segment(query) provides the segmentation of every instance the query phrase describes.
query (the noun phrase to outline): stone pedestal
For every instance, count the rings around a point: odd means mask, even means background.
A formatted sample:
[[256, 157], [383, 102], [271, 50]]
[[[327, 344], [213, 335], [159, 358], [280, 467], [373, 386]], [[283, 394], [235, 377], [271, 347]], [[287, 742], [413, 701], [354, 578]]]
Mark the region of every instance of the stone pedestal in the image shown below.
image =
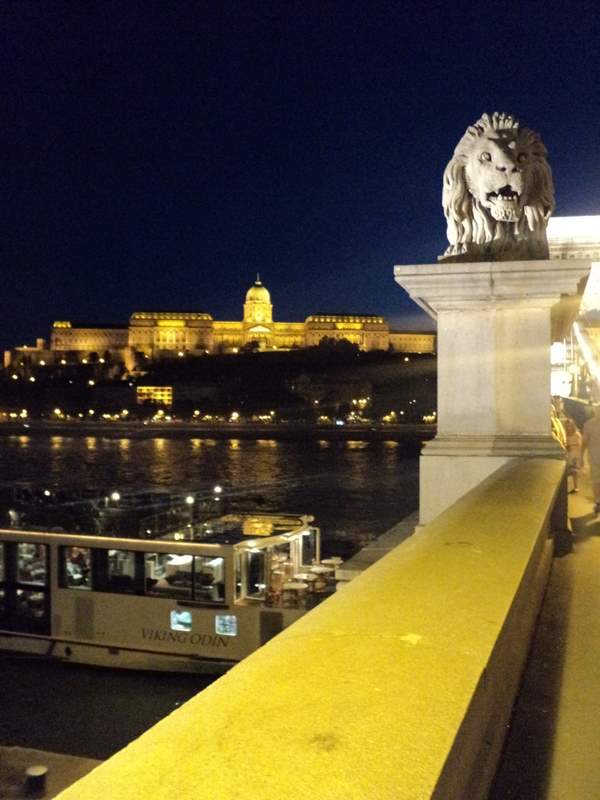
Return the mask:
[[427, 523], [508, 460], [517, 457], [563, 457], [563, 452], [550, 434], [550, 353], [552, 321], [572, 314], [573, 296], [581, 293], [590, 268], [590, 262], [578, 260], [562, 261], [531, 261], [454, 263], [395, 267], [395, 279], [421, 307], [438, 321], [438, 426], [436, 438], [424, 447], [420, 467], [420, 523]]

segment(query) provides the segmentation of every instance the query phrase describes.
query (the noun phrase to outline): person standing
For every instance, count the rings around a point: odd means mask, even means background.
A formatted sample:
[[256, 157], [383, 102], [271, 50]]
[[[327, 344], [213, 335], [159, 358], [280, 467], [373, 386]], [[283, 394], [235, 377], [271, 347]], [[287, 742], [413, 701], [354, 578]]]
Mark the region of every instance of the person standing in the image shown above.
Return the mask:
[[583, 429], [583, 439], [582, 454], [587, 451], [590, 468], [590, 476], [592, 485], [593, 497], [595, 506], [594, 509], [596, 513], [600, 513], [600, 405], [594, 406], [594, 416], [585, 423]]
[[572, 493], [578, 493], [579, 471], [582, 464], [582, 449], [583, 441], [582, 436], [573, 419], [567, 418], [564, 425], [566, 440], [568, 474], [572, 479], [573, 488], [571, 490]]

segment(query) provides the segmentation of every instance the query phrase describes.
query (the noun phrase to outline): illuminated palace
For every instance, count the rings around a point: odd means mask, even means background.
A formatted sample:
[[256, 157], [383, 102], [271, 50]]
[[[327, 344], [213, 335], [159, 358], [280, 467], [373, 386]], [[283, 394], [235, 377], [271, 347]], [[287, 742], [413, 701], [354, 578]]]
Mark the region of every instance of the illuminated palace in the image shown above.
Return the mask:
[[376, 315], [354, 314], [349, 315], [321, 313], [311, 315], [303, 322], [274, 322], [270, 293], [258, 278], [246, 293], [242, 321], [218, 321], [205, 312], [140, 311], [132, 313], [128, 326], [106, 325], [87, 325], [68, 320], [57, 321], [53, 323], [49, 349], [43, 339], [38, 339], [35, 347], [19, 347], [5, 353], [5, 367], [20, 360], [23, 355], [28, 355], [34, 363], [46, 359], [53, 363], [58, 359], [88, 358], [92, 353], [102, 357], [108, 352], [113, 360], [123, 361], [129, 370], [143, 358], [157, 359], [179, 355], [236, 352], [245, 347], [254, 347], [261, 350], [286, 350], [318, 345], [324, 338], [350, 341], [362, 350], [393, 349], [400, 352], [431, 353], [435, 351], [435, 333], [392, 332], [384, 318]]

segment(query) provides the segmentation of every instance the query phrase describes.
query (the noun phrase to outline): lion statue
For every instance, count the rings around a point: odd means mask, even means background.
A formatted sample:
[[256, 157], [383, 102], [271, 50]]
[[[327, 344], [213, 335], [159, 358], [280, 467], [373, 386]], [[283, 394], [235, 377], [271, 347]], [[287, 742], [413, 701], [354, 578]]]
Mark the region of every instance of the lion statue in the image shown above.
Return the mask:
[[538, 134], [520, 125], [513, 116], [496, 112], [490, 116], [486, 113], [473, 125], [469, 127], [459, 142], [445, 171], [443, 181], [443, 207], [447, 222], [447, 234], [450, 245], [439, 261], [492, 261], [545, 259], [549, 257], [546, 235], [547, 222], [554, 209], [554, 191], [551, 171], [547, 161], [547, 151]]

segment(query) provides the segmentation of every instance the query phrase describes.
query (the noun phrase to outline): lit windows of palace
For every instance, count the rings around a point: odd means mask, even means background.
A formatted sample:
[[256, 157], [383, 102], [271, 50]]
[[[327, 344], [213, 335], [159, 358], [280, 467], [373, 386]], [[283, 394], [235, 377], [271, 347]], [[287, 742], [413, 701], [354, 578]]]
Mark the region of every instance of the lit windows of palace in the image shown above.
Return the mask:
[[[254, 344], [261, 350], [301, 348], [315, 346], [324, 338], [346, 339], [364, 350], [385, 349], [389, 347], [402, 352], [435, 352], [435, 335], [431, 333], [403, 333], [391, 331], [385, 319], [379, 315], [318, 313], [308, 316], [304, 322], [274, 322], [270, 293], [258, 277], [246, 293], [241, 321], [218, 321], [206, 312], [190, 311], [135, 311], [126, 325], [81, 324], [70, 320], [58, 320], [53, 324], [49, 351], [39, 350], [40, 357], [46, 359], [52, 350], [55, 358], [81, 359], [95, 352], [100, 355], [108, 351], [115, 362], [122, 361], [128, 370], [149, 359], [185, 353], [195, 355], [223, 352], [239, 352], [246, 346]], [[12, 364], [18, 355], [17, 348], [5, 353], [5, 364]]]

